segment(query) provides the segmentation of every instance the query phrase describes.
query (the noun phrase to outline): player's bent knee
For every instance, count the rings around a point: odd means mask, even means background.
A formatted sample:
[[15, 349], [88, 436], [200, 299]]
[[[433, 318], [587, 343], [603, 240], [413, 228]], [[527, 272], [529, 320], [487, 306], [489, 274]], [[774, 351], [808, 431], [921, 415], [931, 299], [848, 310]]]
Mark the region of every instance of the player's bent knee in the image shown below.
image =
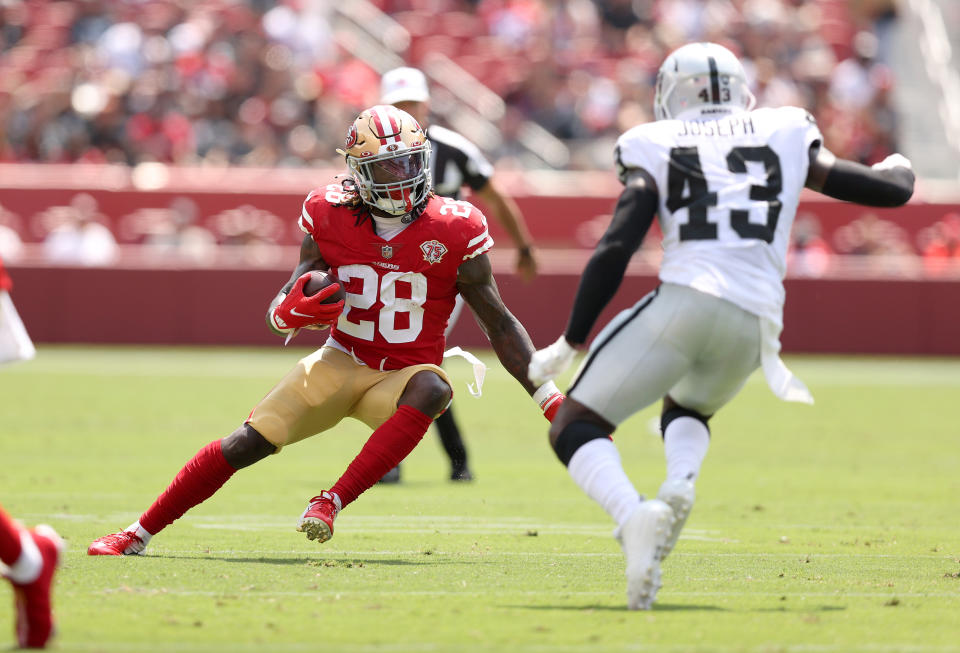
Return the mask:
[[238, 470], [248, 466], [276, 452], [277, 447], [265, 438], [249, 424], [244, 424], [221, 441], [221, 449], [225, 459], [233, 468]]
[[435, 416], [441, 413], [450, 403], [452, 396], [452, 390], [445, 380], [434, 372], [428, 371], [420, 371], [411, 378], [399, 400], [398, 405], [409, 405], [430, 416]]
[[685, 408], [677, 404], [672, 402], [663, 412], [661, 416], [661, 435], [663, 438], [669, 424], [676, 419], [682, 417], [690, 417], [703, 423], [709, 434], [709, 426], [708, 421], [711, 416], [705, 416], [696, 411]]
[[609, 428], [595, 423], [584, 421], [574, 421], [565, 425], [555, 437], [551, 437], [551, 443], [557, 456], [566, 467], [578, 449], [592, 440], [609, 438], [611, 432]]

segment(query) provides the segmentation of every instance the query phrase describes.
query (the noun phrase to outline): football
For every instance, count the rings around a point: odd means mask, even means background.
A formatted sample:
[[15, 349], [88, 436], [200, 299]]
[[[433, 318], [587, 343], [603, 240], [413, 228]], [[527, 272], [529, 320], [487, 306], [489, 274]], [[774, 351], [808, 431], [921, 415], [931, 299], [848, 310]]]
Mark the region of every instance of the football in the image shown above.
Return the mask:
[[[316, 294], [326, 287], [334, 283], [339, 283], [339, 279], [334, 275], [326, 272], [313, 270], [309, 273], [310, 277], [303, 287], [303, 294], [306, 296], [311, 296]], [[331, 304], [345, 299], [345, 292], [341, 283], [338, 291], [323, 301], [324, 304]]]

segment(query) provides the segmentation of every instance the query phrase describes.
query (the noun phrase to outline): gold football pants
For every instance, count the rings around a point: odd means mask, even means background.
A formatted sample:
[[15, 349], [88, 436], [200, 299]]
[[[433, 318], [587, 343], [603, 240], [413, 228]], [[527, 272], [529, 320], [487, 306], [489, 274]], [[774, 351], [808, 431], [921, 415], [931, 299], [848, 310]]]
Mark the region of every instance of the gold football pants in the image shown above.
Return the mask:
[[255, 407], [246, 421], [267, 440], [278, 447], [289, 445], [331, 428], [347, 417], [353, 417], [376, 429], [396, 412], [398, 401], [411, 378], [420, 371], [432, 371], [452, 387], [449, 377], [439, 366], [428, 364], [415, 365], [392, 371], [374, 370], [356, 361], [349, 355], [331, 347], [324, 346], [299, 362]]

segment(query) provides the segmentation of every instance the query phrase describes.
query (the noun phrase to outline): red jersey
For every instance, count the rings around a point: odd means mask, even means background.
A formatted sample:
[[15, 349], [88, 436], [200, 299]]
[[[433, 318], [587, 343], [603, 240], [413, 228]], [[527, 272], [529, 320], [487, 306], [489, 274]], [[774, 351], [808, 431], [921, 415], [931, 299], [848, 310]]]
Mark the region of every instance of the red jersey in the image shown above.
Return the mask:
[[332, 184], [312, 190], [305, 201], [299, 223], [301, 229], [312, 236], [331, 271], [340, 279], [346, 293], [345, 308], [329, 337], [373, 369], [392, 370], [416, 364], [441, 364], [445, 344], [444, 334], [457, 294], [457, 271], [461, 263], [489, 250], [493, 244], [483, 214], [468, 202], [439, 197], [430, 198], [423, 213], [402, 231], [388, 240], [378, 236], [368, 222], [357, 225], [356, 208], [337, 206], [346, 197], [340, 184]]
[[8, 291], [12, 290], [12, 281], [5, 269], [3, 263], [2, 259], [0, 259], [0, 291]]

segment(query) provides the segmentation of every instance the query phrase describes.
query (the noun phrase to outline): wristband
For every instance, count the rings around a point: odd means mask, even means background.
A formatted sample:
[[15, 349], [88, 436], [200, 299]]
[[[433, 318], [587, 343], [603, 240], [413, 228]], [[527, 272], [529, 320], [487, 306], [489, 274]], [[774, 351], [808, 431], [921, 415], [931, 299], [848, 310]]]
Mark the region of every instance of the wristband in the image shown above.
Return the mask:
[[552, 396], [560, 392], [554, 381], [548, 381], [539, 387], [532, 396], [533, 400], [536, 402], [543, 408], [546, 401]]
[[272, 301], [268, 309], [267, 318], [267, 322], [272, 330], [281, 335], [288, 334], [294, 330], [284, 324], [282, 320], [276, 316], [276, 309], [286, 296], [286, 292], [280, 291]]
[[276, 306], [270, 309], [269, 320], [275, 330], [281, 334], [287, 334], [294, 330], [293, 327], [289, 327], [276, 313]]
[[553, 382], [549, 381], [538, 388], [534, 395], [546, 419], [552, 423], [561, 406], [566, 398]]

